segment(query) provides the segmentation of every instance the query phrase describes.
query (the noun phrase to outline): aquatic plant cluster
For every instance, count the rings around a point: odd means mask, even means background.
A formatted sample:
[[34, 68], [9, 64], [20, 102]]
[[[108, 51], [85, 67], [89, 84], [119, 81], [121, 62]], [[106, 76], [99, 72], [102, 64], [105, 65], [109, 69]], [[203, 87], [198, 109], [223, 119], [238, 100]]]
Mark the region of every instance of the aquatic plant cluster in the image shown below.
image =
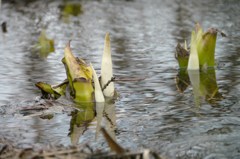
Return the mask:
[[[42, 82], [35, 83], [36, 85], [42, 92], [42, 98], [50, 98], [57, 99], [61, 96], [69, 96], [73, 101], [77, 103], [90, 102], [104, 102], [106, 97], [113, 97], [115, 93], [113, 79], [111, 52], [110, 39], [108, 32], [105, 37], [105, 41], [103, 55], [102, 59], [101, 74], [100, 79], [97, 75], [95, 70], [91, 63], [87, 64], [83, 59], [75, 57], [72, 52], [70, 46], [70, 41], [66, 46], [64, 50], [64, 58], [61, 60], [65, 67], [67, 78], [61, 83], [56, 85], [52, 85]], [[186, 40], [183, 48], [179, 43], [176, 48], [175, 58], [177, 59], [180, 69], [195, 70], [206, 70], [215, 66], [215, 49], [216, 45], [217, 33], [220, 32], [222, 36], [226, 36], [225, 34], [214, 28], [211, 28], [204, 32], [201, 26], [197, 23], [194, 30], [192, 31], [190, 47], [187, 46]], [[51, 44], [48, 48], [53, 48], [53, 40], [48, 40], [46, 37], [45, 32], [42, 32], [40, 38], [40, 46], [47, 46], [44, 43]], [[199, 80], [190, 81], [192, 84]], [[40, 50], [46, 50], [46, 47], [45, 47]]]
[[180, 44], [177, 45], [176, 50], [175, 57], [177, 60], [180, 68], [178, 74], [176, 78], [176, 85], [178, 90], [183, 93], [190, 84], [192, 85], [195, 105], [198, 107], [200, 106], [200, 98], [203, 97], [208, 102], [212, 104], [217, 103], [215, 102], [224, 99], [222, 95], [218, 90], [218, 86], [216, 80], [216, 75], [214, 67], [215, 65], [215, 51], [217, 35], [218, 31], [223, 37], [227, 36], [225, 34], [217, 29], [213, 28], [209, 28], [205, 33], [199, 23], [197, 23], [194, 30], [192, 31], [191, 38], [190, 47], [187, 46], [186, 40], [183, 48]]
[[213, 28], [209, 28], [205, 33], [199, 23], [195, 24], [195, 28], [192, 32], [190, 45], [190, 49], [188, 48], [186, 40], [183, 48], [180, 44], [177, 45], [176, 50], [175, 56], [179, 64], [180, 69], [181, 68], [186, 68], [189, 70], [197, 70], [201, 69], [205, 70], [209, 68], [210, 67], [214, 67], [215, 65], [215, 49], [216, 45], [217, 33], [220, 32], [223, 37], [227, 36], [222, 32], [217, 29]]
[[55, 85], [51, 85], [43, 82], [39, 82], [35, 84], [42, 92], [42, 98], [48, 98], [57, 99], [61, 96], [65, 96], [70, 97], [73, 101], [77, 103], [92, 102], [104, 102], [106, 97], [114, 97], [115, 92], [114, 88], [112, 67], [111, 50], [109, 33], [107, 33], [105, 37], [105, 41], [103, 55], [102, 60], [101, 75], [100, 79], [97, 75], [95, 70], [91, 63], [87, 64], [83, 59], [75, 57], [72, 52], [70, 46], [70, 41], [66, 46], [64, 50], [64, 58], [61, 60], [65, 67], [67, 78], [62, 83]]

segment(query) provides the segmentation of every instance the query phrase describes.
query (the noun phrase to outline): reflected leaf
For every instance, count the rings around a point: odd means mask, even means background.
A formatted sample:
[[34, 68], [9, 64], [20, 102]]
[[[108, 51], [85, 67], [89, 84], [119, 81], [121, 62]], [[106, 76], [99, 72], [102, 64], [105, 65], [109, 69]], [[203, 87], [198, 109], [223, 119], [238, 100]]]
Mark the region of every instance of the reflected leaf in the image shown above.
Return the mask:
[[95, 138], [97, 139], [101, 125], [104, 125], [109, 134], [112, 138], [114, 140], [116, 139], [115, 135], [116, 125], [116, 120], [115, 105], [112, 101], [108, 101], [108, 100], [104, 103], [96, 103], [97, 122], [96, 133]]
[[223, 97], [221, 93], [219, 91], [216, 79], [216, 74], [214, 69], [208, 69], [204, 71], [190, 70], [186, 71], [186, 69], [183, 69], [182, 71], [181, 69], [176, 77], [176, 86], [178, 90], [182, 93], [184, 92], [187, 87], [191, 84], [193, 89], [194, 100], [197, 107], [198, 106], [200, 105], [200, 98], [204, 98], [208, 103], [213, 104], [223, 99]]
[[197, 70], [188, 70], [188, 73], [191, 84], [193, 88], [193, 92], [195, 105], [197, 107], [201, 106], [200, 105], [200, 93], [201, 95], [200, 91], [199, 86], [200, 88], [200, 78], [199, 71]]
[[180, 69], [175, 79], [177, 90], [181, 93], [183, 93], [191, 83], [190, 84], [190, 80], [187, 72], [186, 69]]
[[70, 15], [74, 16], [78, 16], [78, 15], [83, 13], [82, 7], [80, 3], [66, 3], [65, 5], [61, 6], [62, 10], [62, 14], [65, 16], [69, 16]]
[[104, 136], [104, 137], [107, 142], [109, 146], [112, 151], [117, 153], [118, 154], [122, 154], [127, 151], [121, 147], [108, 133], [103, 127], [101, 130]]
[[71, 143], [75, 145], [78, 144], [80, 138], [87, 129], [87, 126], [88, 128], [90, 122], [94, 119], [95, 115], [94, 107], [94, 103], [83, 103], [82, 105], [78, 104], [76, 107], [80, 110], [77, 110], [73, 111], [71, 115], [72, 117], [70, 123], [70, 130], [69, 135], [71, 139]]
[[98, 103], [97, 101], [96, 106], [96, 117], [97, 123], [96, 128], [95, 139], [97, 139], [100, 131], [101, 129], [102, 120], [104, 115], [104, 113], [105, 103]]
[[104, 116], [106, 120], [105, 119], [104, 125], [109, 134], [112, 138], [112, 139], [116, 140], [115, 132], [116, 128], [116, 120], [115, 105], [112, 99], [110, 101], [106, 101], [105, 106], [104, 112]]
[[222, 94], [219, 91], [218, 85], [217, 85], [215, 69], [208, 69], [208, 70], [201, 72], [200, 73], [200, 89], [202, 93], [202, 94], [208, 102], [213, 104], [214, 103], [217, 101], [222, 100], [223, 98]]
[[45, 30], [42, 30], [42, 31], [38, 39], [38, 43], [36, 44], [35, 51], [36, 49], [39, 53], [39, 56], [43, 58], [46, 58], [50, 53], [55, 51], [54, 42], [54, 40], [52, 39], [47, 38]]

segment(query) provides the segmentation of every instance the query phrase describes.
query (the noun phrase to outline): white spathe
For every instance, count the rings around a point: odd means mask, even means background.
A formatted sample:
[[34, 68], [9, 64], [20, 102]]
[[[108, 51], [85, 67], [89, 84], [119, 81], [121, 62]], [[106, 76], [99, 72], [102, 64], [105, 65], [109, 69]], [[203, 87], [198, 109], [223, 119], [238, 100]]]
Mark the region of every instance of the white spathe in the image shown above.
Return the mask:
[[[103, 87], [110, 81], [113, 76], [112, 64], [111, 51], [110, 40], [109, 33], [106, 33], [104, 46], [104, 50], [102, 58], [101, 73], [101, 86]], [[104, 96], [109, 97], [113, 97], [114, 95], [114, 84], [112, 81], [103, 91]]]
[[93, 72], [94, 87], [95, 89], [94, 94], [95, 92], [95, 101], [98, 102], [105, 102], [105, 99], [103, 94], [102, 89], [99, 82], [98, 77], [94, 68], [91, 63], [90, 65]]
[[197, 49], [197, 40], [194, 30], [192, 33], [191, 40], [190, 55], [188, 62], [188, 66], [187, 69], [190, 70], [199, 70], [199, 61]]

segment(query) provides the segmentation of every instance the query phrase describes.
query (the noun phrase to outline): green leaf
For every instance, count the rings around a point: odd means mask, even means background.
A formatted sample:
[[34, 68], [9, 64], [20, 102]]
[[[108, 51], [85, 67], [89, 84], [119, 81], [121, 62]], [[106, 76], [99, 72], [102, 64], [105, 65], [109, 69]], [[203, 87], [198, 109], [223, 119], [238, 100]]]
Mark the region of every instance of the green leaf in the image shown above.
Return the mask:
[[177, 59], [179, 66], [179, 68], [187, 68], [189, 56], [189, 52], [186, 48], [186, 44], [185, 43], [185, 48], [183, 48], [178, 42], [177, 48], [176, 46], [175, 58]]
[[65, 93], [66, 87], [68, 82], [66, 81], [64, 81], [64, 82], [58, 85], [52, 86], [49, 84], [43, 82], [39, 82], [34, 85], [39, 88], [42, 92], [42, 96], [43, 98], [47, 98], [52, 97], [50, 98], [56, 99], [60, 97], [61, 95], [65, 95]]
[[208, 30], [208, 31], [201, 35], [200, 40], [198, 42], [197, 47], [199, 59], [199, 63], [201, 68], [214, 67], [215, 65], [215, 50], [217, 35], [217, 30], [213, 28], [212, 28]]
[[42, 31], [38, 39], [38, 42], [36, 46], [37, 50], [39, 51], [40, 57], [46, 58], [50, 53], [55, 51], [54, 44], [54, 40], [52, 39], [47, 38], [45, 30], [42, 30]]
[[[185, 42], [184, 49], [179, 43], [176, 48], [176, 52], [175, 56], [178, 61], [179, 65], [180, 68], [184, 68], [187, 67], [189, 71], [190, 70], [195, 70], [204, 69], [215, 66], [215, 50], [216, 44], [217, 34], [219, 31], [224, 38], [226, 35], [217, 29], [213, 28], [208, 29], [208, 31], [204, 33], [202, 27], [197, 23], [195, 26], [195, 30], [192, 31], [191, 41], [190, 46], [190, 54], [188, 58], [186, 40]], [[187, 64], [186, 60], [187, 61], [189, 62]]]
[[61, 95], [65, 95], [66, 91], [66, 88], [68, 84], [69, 83], [67, 79], [65, 80], [61, 83], [57, 85], [53, 85], [51, 86], [54, 91]]
[[79, 103], [84, 102], [93, 102], [94, 96], [93, 96], [94, 91], [92, 83], [93, 77], [93, 73], [91, 67], [87, 65], [84, 61], [74, 57], [70, 48], [70, 41], [65, 48], [64, 53], [64, 57], [62, 61], [64, 63], [68, 80], [70, 85], [71, 93], [70, 93], [73, 98], [74, 101]]
[[82, 7], [80, 3], [66, 3], [65, 5], [61, 7], [62, 9], [62, 14], [65, 16], [70, 16], [68, 15], [77, 16], [82, 13], [83, 13]]

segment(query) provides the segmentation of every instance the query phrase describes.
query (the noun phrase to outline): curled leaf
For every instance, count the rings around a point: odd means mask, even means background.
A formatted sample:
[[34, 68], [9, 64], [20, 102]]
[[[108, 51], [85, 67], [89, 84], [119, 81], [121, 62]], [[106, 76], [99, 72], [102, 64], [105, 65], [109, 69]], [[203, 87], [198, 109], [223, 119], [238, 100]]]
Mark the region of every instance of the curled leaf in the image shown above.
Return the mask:
[[70, 48], [70, 41], [65, 48], [64, 53], [64, 57], [62, 61], [64, 63], [66, 70], [67, 77], [69, 82], [71, 91], [71, 95], [73, 98], [75, 102], [92, 102], [93, 100], [93, 91], [94, 91], [92, 83], [92, 79], [93, 73], [91, 67], [86, 64], [83, 60], [80, 60], [74, 57]]

